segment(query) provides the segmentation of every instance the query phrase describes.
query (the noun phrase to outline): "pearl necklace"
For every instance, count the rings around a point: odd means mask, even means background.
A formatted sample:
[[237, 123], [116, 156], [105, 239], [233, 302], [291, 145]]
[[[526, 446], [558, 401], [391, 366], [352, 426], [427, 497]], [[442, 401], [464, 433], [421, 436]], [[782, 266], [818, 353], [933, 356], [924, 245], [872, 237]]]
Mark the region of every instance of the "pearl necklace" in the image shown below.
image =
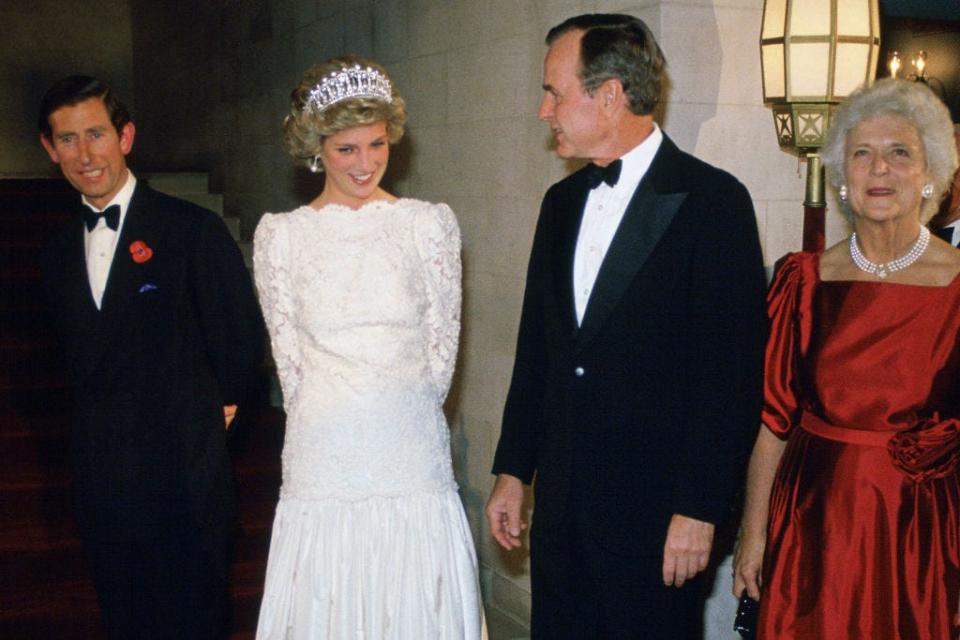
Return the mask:
[[930, 232], [927, 227], [921, 225], [919, 236], [909, 251], [904, 255], [884, 264], [877, 264], [867, 259], [861, 251], [858, 244], [856, 231], [851, 234], [849, 242], [849, 249], [852, 260], [859, 269], [869, 274], [875, 275], [881, 279], [885, 279], [889, 274], [906, 268], [914, 263], [923, 255], [929, 244]]

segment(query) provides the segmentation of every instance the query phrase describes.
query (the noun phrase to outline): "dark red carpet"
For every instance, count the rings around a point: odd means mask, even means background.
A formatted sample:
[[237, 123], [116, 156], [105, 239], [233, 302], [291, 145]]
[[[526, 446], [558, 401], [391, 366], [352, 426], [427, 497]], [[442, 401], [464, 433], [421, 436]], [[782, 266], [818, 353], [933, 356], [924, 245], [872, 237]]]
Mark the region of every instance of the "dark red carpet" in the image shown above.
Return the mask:
[[[62, 225], [77, 196], [67, 183], [59, 180], [0, 180], [0, 637], [6, 640], [69, 639], [95, 640], [103, 637], [93, 585], [78, 538], [73, 509], [69, 460], [69, 426], [72, 407], [71, 394], [61, 361], [44, 316], [37, 256], [45, 241]], [[240, 512], [232, 581], [233, 639], [253, 638], [263, 582], [272, 517], [280, 481], [279, 455], [283, 434], [283, 414], [262, 404], [240, 418], [232, 437]]]

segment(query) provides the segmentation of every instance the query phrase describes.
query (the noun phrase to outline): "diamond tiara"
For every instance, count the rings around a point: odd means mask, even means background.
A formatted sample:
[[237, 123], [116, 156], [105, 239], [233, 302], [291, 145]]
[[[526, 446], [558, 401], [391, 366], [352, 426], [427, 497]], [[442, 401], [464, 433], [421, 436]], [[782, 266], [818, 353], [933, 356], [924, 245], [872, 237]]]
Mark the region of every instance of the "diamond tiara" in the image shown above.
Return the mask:
[[368, 98], [381, 100], [392, 103], [391, 82], [381, 72], [368, 66], [364, 68], [357, 64], [352, 67], [345, 67], [326, 76], [315, 86], [311, 89], [306, 100], [305, 108], [319, 114], [332, 105], [344, 100], [352, 98]]

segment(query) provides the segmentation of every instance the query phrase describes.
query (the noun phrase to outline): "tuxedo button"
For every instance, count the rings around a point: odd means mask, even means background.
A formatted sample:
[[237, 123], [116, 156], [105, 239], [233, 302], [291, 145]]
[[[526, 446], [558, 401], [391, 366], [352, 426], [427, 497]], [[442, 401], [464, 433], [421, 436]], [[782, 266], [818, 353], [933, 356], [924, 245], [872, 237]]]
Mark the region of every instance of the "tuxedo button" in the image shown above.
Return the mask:
[[584, 368], [579, 366], [575, 368], [574, 373], [576, 377], [582, 377], [585, 372]]

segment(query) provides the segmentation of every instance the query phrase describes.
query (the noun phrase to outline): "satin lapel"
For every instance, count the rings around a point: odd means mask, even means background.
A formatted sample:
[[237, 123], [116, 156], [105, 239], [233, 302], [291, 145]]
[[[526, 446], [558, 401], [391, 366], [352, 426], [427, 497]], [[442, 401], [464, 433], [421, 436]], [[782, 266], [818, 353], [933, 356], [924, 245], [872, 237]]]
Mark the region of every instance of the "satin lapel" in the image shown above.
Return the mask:
[[654, 187], [654, 166], [641, 182], [630, 202], [601, 266], [582, 322], [577, 341], [578, 350], [593, 338], [610, 315], [659, 242], [686, 197], [687, 192], [658, 194]]
[[88, 325], [91, 330], [95, 327], [98, 310], [97, 310], [90, 285], [86, 264], [83, 222], [79, 215], [75, 222], [70, 223], [73, 228], [69, 233], [71, 239], [61, 262], [64, 290], [69, 297], [67, 304], [68, 308], [76, 313], [80, 321]]
[[69, 329], [70, 335], [77, 336], [73, 355], [77, 360], [76, 370], [83, 372], [90, 371], [94, 352], [92, 338], [98, 328], [99, 312], [94, 302], [86, 266], [83, 217], [78, 213], [70, 224], [71, 228], [68, 234], [68, 240], [58, 267], [60, 271], [58, 279], [53, 288], [64, 297], [61, 302], [51, 301], [56, 307], [54, 313], [65, 311], [71, 325]]
[[554, 262], [552, 270], [554, 277], [558, 312], [562, 314], [564, 333], [572, 338], [576, 335], [578, 328], [573, 288], [573, 267], [577, 241], [582, 221], [585, 203], [589, 193], [585, 177], [581, 176], [577, 183], [571, 185], [571, 195], [561, 203], [565, 210], [557, 212], [557, 232], [553, 258]]

